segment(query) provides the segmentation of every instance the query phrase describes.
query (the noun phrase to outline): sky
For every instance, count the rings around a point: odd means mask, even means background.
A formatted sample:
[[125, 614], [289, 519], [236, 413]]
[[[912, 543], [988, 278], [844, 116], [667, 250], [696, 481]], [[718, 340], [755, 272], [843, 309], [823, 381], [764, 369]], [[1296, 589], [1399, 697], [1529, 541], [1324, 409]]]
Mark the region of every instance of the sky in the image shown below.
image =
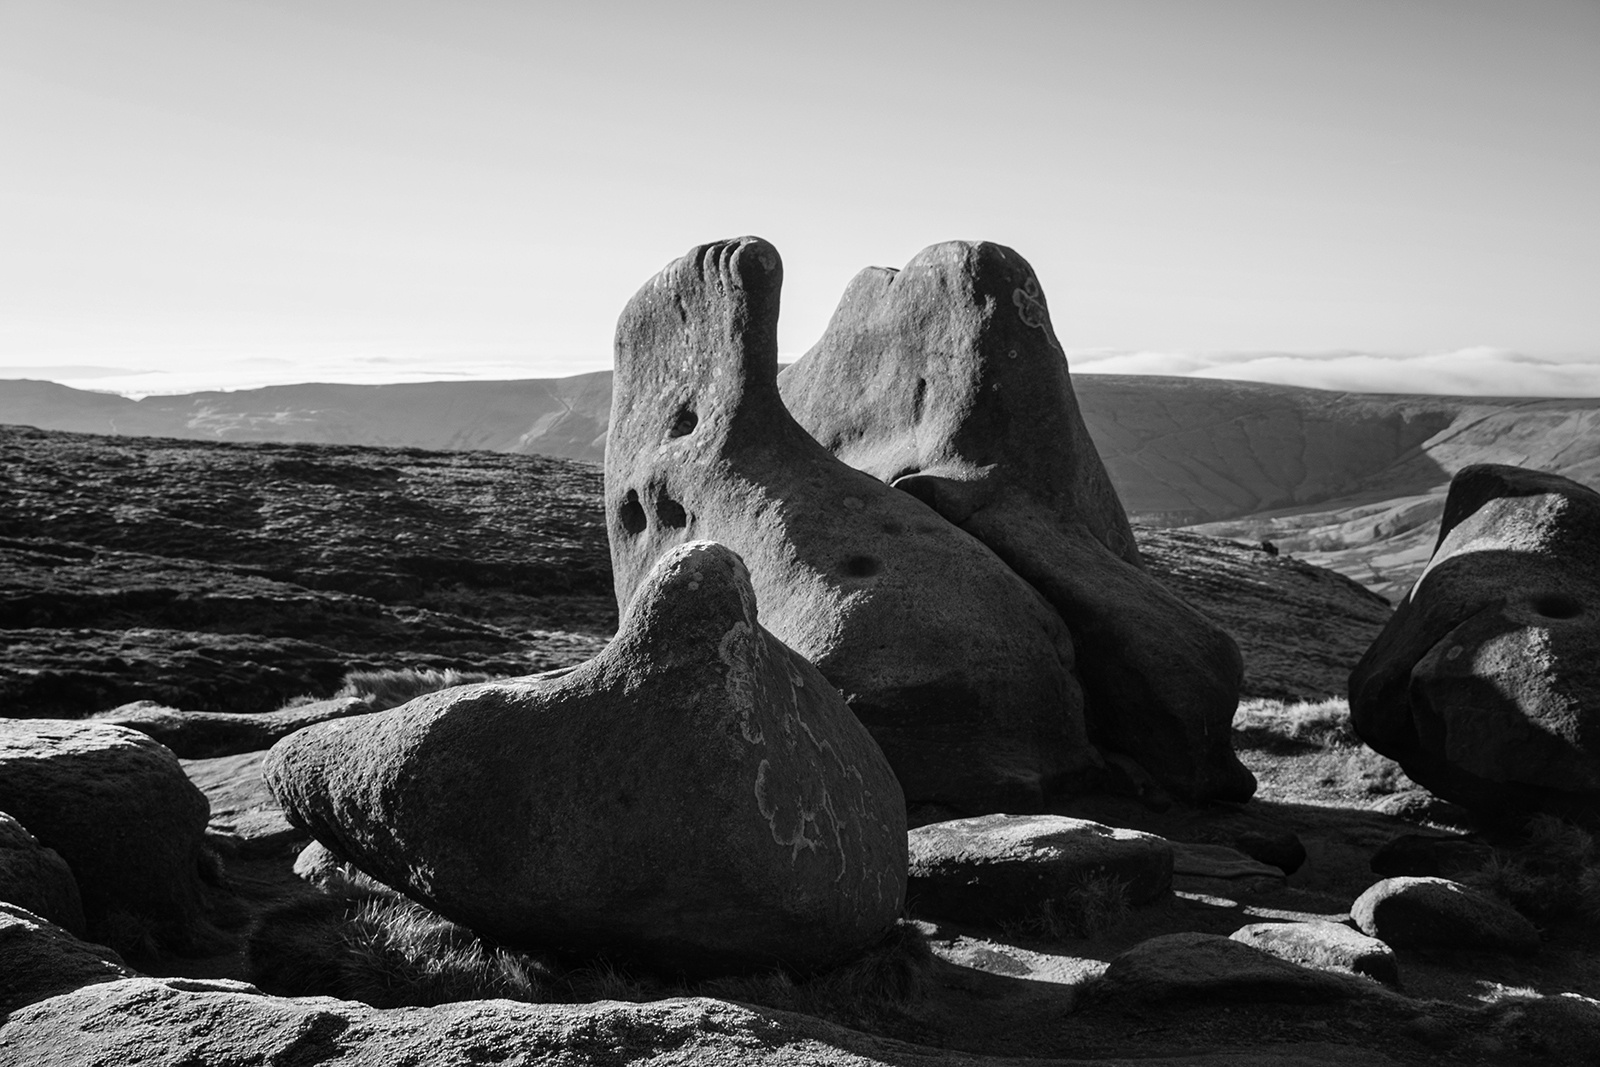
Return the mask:
[[851, 275], [867, 265], [895, 266], [942, 239], [987, 239], [1015, 247], [1035, 266], [1074, 372], [1193, 374], [1357, 390], [1600, 396], [1600, 1], [1586, 0], [1138, 0], [552, 3], [515, 0], [0, 0], [0, 378], [42, 378], [133, 395], [296, 382], [550, 377], [608, 368], [617, 312], [656, 271], [697, 243], [752, 232], [776, 243], [786, 263], [780, 352], [795, 359], [816, 340]]

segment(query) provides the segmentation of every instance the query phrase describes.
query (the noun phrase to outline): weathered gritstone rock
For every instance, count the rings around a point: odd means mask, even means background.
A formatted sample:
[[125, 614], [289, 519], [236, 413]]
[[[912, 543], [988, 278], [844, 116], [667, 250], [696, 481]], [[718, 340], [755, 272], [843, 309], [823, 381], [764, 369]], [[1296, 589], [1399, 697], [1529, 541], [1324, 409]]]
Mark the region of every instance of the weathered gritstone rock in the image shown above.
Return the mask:
[[1363, 932], [1398, 948], [1456, 948], [1534, 954], [1541, 944], [1538, 930], [1516, 910], [1477, 890], [1440, 877], [1396, 877], [1380, 881], [1364, 891], [1351, 907], [1352, 918]]
[[85, 934], [85, 923], [79, 889], [72, 871], [58, 853], [41, 845], [21, 823], [7, 813], [0, 811], [0, 901], [15, 905], [63, 927], [77, 937]]
[[1074, 634], [1091, 738], [1138, 761], [1168, 790], [1185, 798], [1247, 800], [1256, 782], [1232, 752], [1228, 727], [1239, 698], [1243, 661], [1230, 636], [1145, 573], [1123, 508], [1080, 415], [1065, 358], [1051, 326], [1043, 292], [1029, 264], [1013, 250], [991, 243], [949, 242], [924, 249], [900, 271], [869, 267], [852, 280], [821, 341], [781, 375], [783, 398], [798, 422], [842, 460], [919, 498], [986, 545], [1049, 600]]
[[198, 871], [209, 807], [170, 751], [141, 734], [118, 726], [70, 721], [0, 719], [0, 809], [10, 812], [47, 846], [61, 854], [76, 876], [89, 935], [116, 944], [116, 930], [130, 918], [148, 928], [162, 946], [182, 951], [212, 936], [203, 916], [204, 905]]
[[292, 819], [365, 871], [486, 937], [532, 947], [620, 954], [675, 973], [751, 970], [782, 963], [801, 970], [836, 963], [879, 938], [899, 917], [904, 897], [905, 843], [904, 799], [882, 754], [821, 674], [760, 627], [747, 572], [736, 555], [720, 545], [697, 541], [669, 551], [639, 588], [615, 640], [597, 658], [567, 672], [440, 691], [388, 712], [318, 724], [282, 740], [270, 753], [266, 779]]
[[1130, 1067], [1157, 1062], [1165, 1067], [1382, 1067], [1395, 1062], [1369, 1049], [1322, 1045], [1133, 1060], [1002, 1059], [927, 1048], [867, 1035], [806, 1016], [701, 998], [625, 1003], [531, 1005], [502, 1000], [470, 1001], [430, 1008], [382, 1010], [327, 998], [284, 999], [188, 981], [135, 978], [91, 986], [24, 1008], [0, 1026], [0, 1062], [55, 1067], [109, 1062], [130, 1067], [170, 1067], [199, 1063], [319, 1064], [328, 1067], [405, 1064], [415, 1067], [453, 1067], [465, 1063], [493, 1063], [516, 1067], [565, 1067], [572, 1064], [673, 1063], [712, 1067], [1008, 1067], [1024, 1062], [1035, 1067]]
[[1350, 676], [1350, 701], [1355, 729], [1370, 746], [1400, 763], [1407, 775], [1436, 794], [1489, 815], [1545, 810], [1591, 823], [1600, 822], [1600, 494], [1565, 478], [1513, 467], [1483, 464], [1463, 469], [1452, 482], [1436, 547], [1427, 569]]
[[372, 706], [358, 697], [342, 697], [255, 714], [178, 710], [148, 700], [127, 704], [95, 716], [96, 721], [127, 727], [156, 739], [181, 759], [209, 759], [265, 750], [290, 733], [314, 723], [369, 712]]
[[1294, 963], [1318, 969], [1333, 969], [1363, 975], [1391, 986], [1399, 986], [1398, 966], [1393, 950], [1384, 942], [1337, 923], [1318, 921], [1314, 922], [1271, 922], [1250, 924], [1235, 931], [1230, 938]]
[[998, 814], [926, 825], [910, 831], [908, 894], [915, 914], [977, 924], [996, 924], [1037, 919], [1043, 910], [1084, 892], [1089, 881], [1112, 878], [1124, 884], [1127, 904], [1145, 903], [1166, 891], [1172, 879], [1173, 849], [1168, 842], [1154, 835], [1061, 816]]
[[763, 615], [775, 635], [818, 667], [880, 743], [910, 802], [944, 804], [962, 813], [1039, 809], [1048, 791], [1092, 785], [1100, 762], [1086, 735], [1071, 636], [1051, 607], [988, 549], [922, 503], [834, 459], [793, 420], [778, 394], [776, 329], [782, 269], [776, 249], [756, 237], [697, 247], [646, 284], [623, 310], [617, 329], [615, 390], [606, 464], [605, 502], [618, 604], [625, 607], [661, 552], [690, 539], [708, 537], [727, 544], [746, 558]]
[[205, 796], [210, 808], [207, 836], [209, 841], [227, 854], [249, 857], [286, 855], [304, 843], [308, 835], [305, 831], [290, 824], [277, 800], [269, 791], [263, 776], [267, 752], [250, 752], [201, 760], [183, 760], [185, 774]]
[[[65, 929], [21, 907], [0, 900], [0, 1020], [20, 1007], [93, 983], [110, 981], [134, 975], [117, 954], [102, 946], [83, 943]], [[0, 1036], [0, 1064], [43, 1062], [6, 1058], [14, 1053], [8, 1050], [4, 1036]]]
[[1314, 1003], [1346, 999], [1360, 991], [1349, 979], [1289, 962], [1247, 944], [1226, 937], [1200, 933], [1177, 933], [1147, 939], [1113, 959], [1103, 975], [1103, 990], [1107, 996], [1149, 1001], [1188, 999]]

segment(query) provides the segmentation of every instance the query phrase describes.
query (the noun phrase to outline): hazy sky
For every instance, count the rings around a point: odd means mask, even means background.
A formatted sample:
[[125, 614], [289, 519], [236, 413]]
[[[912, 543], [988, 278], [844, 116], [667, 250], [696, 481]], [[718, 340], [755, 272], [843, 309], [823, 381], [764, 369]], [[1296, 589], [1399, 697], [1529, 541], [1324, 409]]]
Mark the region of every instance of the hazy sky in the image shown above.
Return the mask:
[[1059, 0], [1048, 2], [537, 3], [484, 0], [0, 0], [0, 373], [139, 392], [312, 380], [380, 381], [560, 375], [609, 366], [616, 314], [648, 276], [698, 242], [750, 232], [772, 239], [786, 258], [782, 351], [795, 357], [817, 338], [848, 278], [866, 264], [901, 265], [924, 245], [960, 236], [1009, 243], [1034, 263], [1074, 369], [1203, 374], [1351, 388], [1600, 395], [1600, 1], [1586, 0]]

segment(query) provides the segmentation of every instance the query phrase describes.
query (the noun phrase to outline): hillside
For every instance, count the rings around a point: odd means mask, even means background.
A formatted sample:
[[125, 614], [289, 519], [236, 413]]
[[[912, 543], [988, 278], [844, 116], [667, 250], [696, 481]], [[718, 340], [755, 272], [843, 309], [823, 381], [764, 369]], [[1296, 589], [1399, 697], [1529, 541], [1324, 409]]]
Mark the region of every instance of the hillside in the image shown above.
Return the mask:
[[[1253, 383], [1164, 377], [1082, 375], [1074, 381], [1086, 423], [1133, 521], [1161, 527], [1192, 526], [1204, 533], [1252, 542], [1265, 539], [1393, 597], [1407, 589], [1430, 552], [1443, 492], [1455, 470], [1474, 462], [1510, 463], [1545, 469], [1600, 487], [1600, 399], [1473, 398], [1340, 393]], [[601, 459], [609, 408], [609, 371], [560, 379], [369, 386], [314, 384], [130, 400], [41, 382], [0, 381], [0, 422], [51, 429], [220, 441], [284, 441], [531, 453], [594, 461]]]

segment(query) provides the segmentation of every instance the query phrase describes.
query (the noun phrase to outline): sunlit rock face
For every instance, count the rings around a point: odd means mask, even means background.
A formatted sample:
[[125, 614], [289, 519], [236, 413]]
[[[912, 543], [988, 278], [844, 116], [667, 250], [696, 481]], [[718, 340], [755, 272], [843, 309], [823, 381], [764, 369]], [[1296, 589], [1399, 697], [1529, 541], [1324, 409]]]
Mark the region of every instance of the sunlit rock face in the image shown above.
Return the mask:
[[1193, 799], [1247, 799], [1255, 781], [1231, 751], [1229, 727], [1239, 696], [1243, 662], [1232, 638], [1145, 572], [1121, 502], [1082, 419], [1063, 351], [1053, 331], [1044, 294], [1029, 263], [1012, 249], [986, 242], [949, 242], [924, 249], [900, 271], [869, 267], [851, 281], [821, 341], [779, 377], [784, 401], [800, 425], [843, 461], [920, 499], [989, 548], [1048, 600], [1073, 634], [1090, 735], [1097, 744], [1135, 760], [1168, 791]]
[[1370, 746], [1400, 762], [1408, 775], [1441, 797], [1493, 814], [1540, 810], [1594, 820], [1600, 800], [1600, 494], [1563, 477], [1509, 466], [1479, 465], [1463, 469], [1451, 483], [1438, 543], [1427, 569], [1350, 676], [1350, 701], [1356, 730]]

